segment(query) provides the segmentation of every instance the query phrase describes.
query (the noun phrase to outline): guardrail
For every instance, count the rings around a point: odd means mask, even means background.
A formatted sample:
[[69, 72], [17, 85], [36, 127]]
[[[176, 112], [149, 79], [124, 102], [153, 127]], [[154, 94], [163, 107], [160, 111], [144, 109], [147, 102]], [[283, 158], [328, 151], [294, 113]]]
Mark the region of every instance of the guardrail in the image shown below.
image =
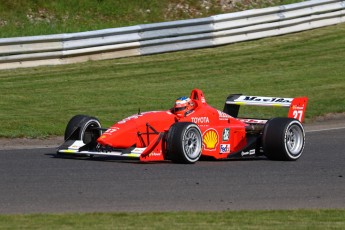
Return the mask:
[[218, 15], [205, 18], [175, 21], [93, 31], [77, 33], [9, 38], [0, 38], [0, 69], [7, 69], [23, 67], [31, 67], [43, 65], [51, 65], [75, 63], [93, 60], [99, 60], [151, 54], [198, 48], [212, 47], [221, 45], [302, 31], [345, 22], [345, 0], [313, 0], [294, 4]]

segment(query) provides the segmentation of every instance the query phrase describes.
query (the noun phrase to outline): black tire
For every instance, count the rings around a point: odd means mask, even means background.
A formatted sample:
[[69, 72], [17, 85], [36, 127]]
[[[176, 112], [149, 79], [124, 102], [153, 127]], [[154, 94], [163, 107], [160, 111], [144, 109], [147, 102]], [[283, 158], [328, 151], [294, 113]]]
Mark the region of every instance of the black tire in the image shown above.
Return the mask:
[[262, 139], [262, 143], [264, 154], [266, 157], [272, 160], [290, 161], [294, 161], [300, 158], [303, 152], [305, 144], [305, 134], [304, 129], [302, 125], [298, 120], [290, 118], [273, 118], [266, 123], [264, 129]]
[[79, 125], [87, 116], [83, 115], [75, 115], [75, 116], [71, 118], [66, 127], [64, 135], [64, 139], [65, 141], [71, 137], [74, 132], [78, 129]]
[[100, 129], [101, 125], [98, 119], [94, 117], [91, 117], [83, 115], [77, 115], [73, 117], [72, 117], [67, 126], [65, 132], [65, 136], [64, 134], [65, 141], [69, 139], [80, 140], [81, 140], [86, 144], [88, 144], [92, 142], [95, 142], [99, 136], [101, 136], [102, 133]]
[[195, 123], [187, 122], [180, 122], [178, 123], [174, 123], [170, 128], [168, 132], [166, 143], [167, 152], [167, 156], [175, 163], [181, 163], [190, 164], [194, 163], [199, 160], [201, 155], [202, 145], [202, 136], [201, 132], [199, 128]]

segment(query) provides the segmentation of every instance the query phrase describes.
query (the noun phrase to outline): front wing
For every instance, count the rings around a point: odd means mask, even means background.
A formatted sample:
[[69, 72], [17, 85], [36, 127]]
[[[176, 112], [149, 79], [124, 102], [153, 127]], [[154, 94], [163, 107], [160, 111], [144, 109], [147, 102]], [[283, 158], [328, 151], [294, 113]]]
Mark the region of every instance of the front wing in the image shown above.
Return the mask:
[[139, 160], [141, 153], [147, 148], [134, 148], [133, 150], [129, 151], [122, 150], [114, 151], [115, 150], [109, 151], [83, 150], [83, 147], [87, 146], [81, 140], [75, 140], [74, 142], [70, 142], [67, 146], [65, 145], [67, 148], [59, 148], [57, 152], [59, 153], [66, 154], [70, 154], [85, 155], [89, 156], [90, 155], [113, 156], [123, 157], [138, 158]]
[[126, 149], [100, 148], [99, 149], [95, 148], [91, 148], [81, 140], [70, 140], [65, 142], [57, 151], [58, 154], [64, 154], [79, 155], [92, 156], [97, 155], [102, 156], [106, 156], [123, 157], [128, 158], [137, 159], [141, 161], [161, 161], [165, 160], [161, 146], [161, 141], [162, 139], [160, 134], [157, 139], [148, 146], [143, 148], [139, 148], [135, 147]]

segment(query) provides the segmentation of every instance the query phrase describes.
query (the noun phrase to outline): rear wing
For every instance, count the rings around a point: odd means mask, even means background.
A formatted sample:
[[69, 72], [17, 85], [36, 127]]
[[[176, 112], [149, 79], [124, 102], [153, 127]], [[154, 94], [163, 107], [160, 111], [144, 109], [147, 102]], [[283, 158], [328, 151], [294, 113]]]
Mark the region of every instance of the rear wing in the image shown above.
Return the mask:
[[289, 98], [273, 97], [251, 96], [247, 96], [240, 94], [232, 94], [227, 97], [223, 111], [228, 114], [234, 117], [238, 117], [239, 108], [244, 105], [263, 106], [284, 107], [289, 108], [288, 117], [297, 119], [301, 122], [303, 122], [305, 114], [308, 98], [306, 97]]

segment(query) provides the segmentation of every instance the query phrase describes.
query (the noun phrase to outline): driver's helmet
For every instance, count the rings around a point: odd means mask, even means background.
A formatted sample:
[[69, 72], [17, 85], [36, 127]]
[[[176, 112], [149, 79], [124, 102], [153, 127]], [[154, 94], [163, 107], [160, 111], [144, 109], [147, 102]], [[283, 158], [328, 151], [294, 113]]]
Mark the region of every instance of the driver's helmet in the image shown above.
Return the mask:
[[184, 117], [186, 114], [186, 112], [192, 110], [194, 108], [194, 104], [190, 98], [188, 97], [183, 96], [176, 99], [175, 104], [173, 109], [173, 113], [179, 117]]

